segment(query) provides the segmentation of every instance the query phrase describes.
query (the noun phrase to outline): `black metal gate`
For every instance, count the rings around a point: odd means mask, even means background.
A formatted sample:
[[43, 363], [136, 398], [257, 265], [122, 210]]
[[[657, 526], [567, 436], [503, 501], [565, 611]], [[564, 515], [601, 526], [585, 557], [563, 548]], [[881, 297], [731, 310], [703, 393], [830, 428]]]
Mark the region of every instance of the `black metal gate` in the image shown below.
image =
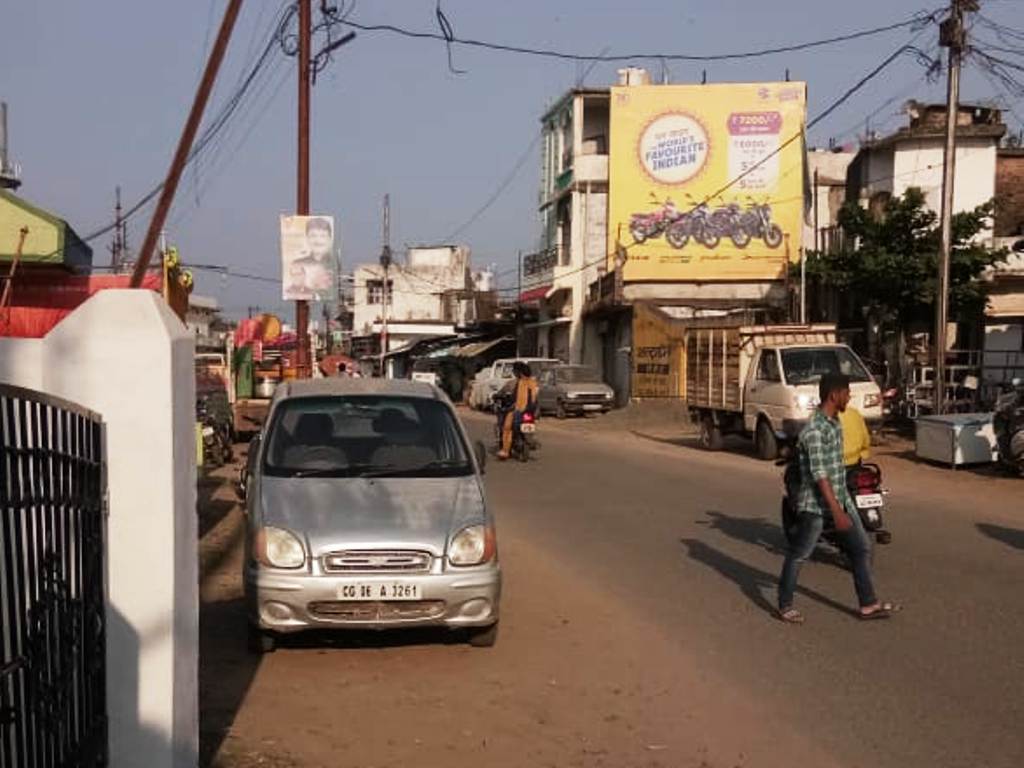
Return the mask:
[[103, 451], [100, 416], [74, 405], [33, 391], [0, 385], [0, 708], [0, 766], [14, 768], [92, 768], [107, 765], [106, 649], [105, 636]]

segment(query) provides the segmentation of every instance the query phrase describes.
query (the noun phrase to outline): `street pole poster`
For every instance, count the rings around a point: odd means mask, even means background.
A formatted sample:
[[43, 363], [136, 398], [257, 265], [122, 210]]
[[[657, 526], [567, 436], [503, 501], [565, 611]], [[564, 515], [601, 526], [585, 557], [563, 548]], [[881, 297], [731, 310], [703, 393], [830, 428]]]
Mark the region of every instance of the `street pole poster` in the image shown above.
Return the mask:
[[282, 298], [287, 301], [333, 301], [337, 295], [335, 272], [336, 261], [334, 257], [334, 219], [330, 216], [313, 216], [281, 215]]

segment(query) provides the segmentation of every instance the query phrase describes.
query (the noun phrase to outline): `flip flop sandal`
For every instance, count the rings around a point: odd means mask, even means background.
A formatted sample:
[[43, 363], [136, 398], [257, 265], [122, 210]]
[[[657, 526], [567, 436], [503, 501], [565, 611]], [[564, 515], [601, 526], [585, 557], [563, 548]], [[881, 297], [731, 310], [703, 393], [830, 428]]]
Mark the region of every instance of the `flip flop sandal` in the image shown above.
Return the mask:
[[792, 607], [778, 613], [778, 618], [785, 623], [798, 624], [804, 624], [804, 616], [796, 609]]
[[876, 609], [868, 613], [860, 612], [858, 613], [860, 620], [877, 620], [890, 618], [892, 614], [899, 610], [900, 607], [890, 602], [884, 602]]

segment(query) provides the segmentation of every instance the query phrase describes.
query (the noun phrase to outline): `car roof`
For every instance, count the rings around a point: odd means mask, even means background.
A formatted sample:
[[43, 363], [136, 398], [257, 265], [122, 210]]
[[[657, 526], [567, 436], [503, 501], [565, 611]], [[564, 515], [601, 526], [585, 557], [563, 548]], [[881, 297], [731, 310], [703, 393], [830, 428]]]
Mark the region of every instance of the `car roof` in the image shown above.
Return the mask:
[[427, 383], [403, 379], [332, 377], [312, 379], [290, 380], [283, 381], [277, 388], [274, 397], [275, 401], [304, 397], [327, 396], [358, 396], [387, 395], [438, 400], [444, 399], [442, 392], [435, 386]]

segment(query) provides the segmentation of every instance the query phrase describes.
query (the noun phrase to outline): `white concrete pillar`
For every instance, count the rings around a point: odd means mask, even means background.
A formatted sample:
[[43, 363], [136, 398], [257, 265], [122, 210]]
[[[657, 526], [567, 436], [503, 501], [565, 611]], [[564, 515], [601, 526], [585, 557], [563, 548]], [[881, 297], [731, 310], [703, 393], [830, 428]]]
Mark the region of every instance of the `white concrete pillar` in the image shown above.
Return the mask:
[[108, 581], [107, 668], [111, 768], [195, 768], [198, 758], [198, 577], [194, 419], [195, 399], [193, 338], [157, 294], [142, 290], [105, 290], [93, 296], [53, 329], [43, 341], [42, 389], [100, 413], [104, 421], [109, 499], [107, 566]]

